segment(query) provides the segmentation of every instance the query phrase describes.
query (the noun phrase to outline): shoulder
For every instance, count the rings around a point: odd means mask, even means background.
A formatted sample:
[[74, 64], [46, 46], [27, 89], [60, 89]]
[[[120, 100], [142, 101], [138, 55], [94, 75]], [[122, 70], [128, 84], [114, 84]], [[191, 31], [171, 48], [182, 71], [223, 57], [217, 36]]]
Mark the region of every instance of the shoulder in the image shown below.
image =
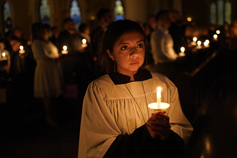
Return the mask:
[[176, 85], [168, 78], [164, 75], [156, 72], [151, 72], [150, 70], [152, 77], [152, 78], [158, 82], [162, 82], [168, 86], [169, 87], [177, 88], [176, 87]]
[[98, 87], [102, 88], [107, 87], [111, 87], [113, 84], [114, 86], [114, 84], [110, 77], [108, 76], [110, 75], [105, 74], [107, 75], [104, 75], [96, 79], [89, 84], [89, 87], [94, 88]]

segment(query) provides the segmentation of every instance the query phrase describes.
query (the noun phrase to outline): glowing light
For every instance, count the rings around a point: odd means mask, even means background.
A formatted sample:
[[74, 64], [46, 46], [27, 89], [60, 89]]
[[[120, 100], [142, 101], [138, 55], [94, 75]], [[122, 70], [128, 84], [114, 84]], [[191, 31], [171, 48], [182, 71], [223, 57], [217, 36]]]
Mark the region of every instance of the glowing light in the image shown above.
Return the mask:
[[191, 17], [187, 17], [187, 21], [190, 22], [192, 21], [192, 18]]

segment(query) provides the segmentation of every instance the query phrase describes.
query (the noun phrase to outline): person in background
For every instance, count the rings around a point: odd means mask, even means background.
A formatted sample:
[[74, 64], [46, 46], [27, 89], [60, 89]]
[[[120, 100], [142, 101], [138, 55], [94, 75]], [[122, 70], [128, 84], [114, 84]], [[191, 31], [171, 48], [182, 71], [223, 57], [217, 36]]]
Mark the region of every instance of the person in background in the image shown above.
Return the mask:
[[185, 46], [185, 42], [184, 31], [182, 26], [179, 21], [180, 17], [181, 16], [179, 11], [175, 10], [171, 10], [170, 12], [169, 10], [169, 15], [171, 23], [170, 27], [168, 28], [169, 32], [169, 33], [171, 36], [173, 40], [173, 47], [176, 54], [178, 54], [180, 52], [180, 48], [184, 46]]
[[51, 42], [48, 40], [49, 36], [49, 33], [45, 27], [42, 23], [34, 23], [32, 26], [32, 40], [33, 38], [32, 48], [33, 54], [37, 64], [35, 71], [34, 84], [34, 97], [42, 99], [46, 114], [46, 121], [49, 125], [53, 127], [57, 125], [57, 121], [55, 117], [55, 113], [52, 102], [52, 99], [61, 95], [63, 90], [63, 82], [61, 66], [59, 60], [58, 60], [60, 55], [59, 55], [57, 47]]
[[171, 23], [169, 15], [169, 11], [165, 10], [162, 10], [157, 13], [156, 17], [158, 25], [158, 26], [157, 30], [152, 33], [150, 42], [151, 46], [151, 51], [154, 61], [155, 67], [155, 71], [159, 72], [165, 75], [172, 80], [175, 75], [174, 63], [180, 59], [179, 55], [177, 54], [173, 48], [173, 40], [169, 32], [168, 28], [170, 27]]
[[[184, 154], [184, 148], [192, 132], [193, 128], [183, 113], [180, 105], [177, 88], [168, 78], [160, 74], [151, 72], [144, 69], [145, 49], [145, 35], [141, 26], [134, 21], [126, 20], [120, 20], [110, 24], [105, 32], [103, 37], [99, 54], [99, 60], [102, 67], [106, 70], [106, 74], [90, 83], [85, 94], [83, 103], [80, 132], [78, 158], [87, 158], [91, 157], [104, 158], [146, 157], [150, 158], [157, 157], [172, 157], [181, 158]], [[162, 102], [166, 102], [170, 104], [170, 108], [165, 111], [154, 113], [148, 108], [148, 103], [157, 102], [156, 95], [157, 87], [162, 87]]]
[[11, 57], [9, 51], [8, 52], [5, 48], [5, 44], [4, 40], [0, 39], [0, 71], [1, 77], [4, 76], [5, 76], [10, 73], [11, 59]]
[[107, 27], [112, 21], [111, 11], [108, 9], [102, 9], [97, 12], [97, 18], [99, 22], [99, 26], [92, 31], [90, 35], [91, 39], [92, 52], [94, 57], [93, 58], [93, 59], [95, 63], [94, 65], [95, 65], [94, 72], [95, 70], [95, 76], [98, 77], [104, 74], [106, 72], [101, 72], [101, 68], [98, 62], [98, 53], [100, 46], [99, 47], [101, 39], [104, 32]]
[[156, 16], [153, 14], [151, 14], [148, 18], [148, 24], [152, 27], [153, 31], [157, 29], [157, 25]]
[[52, 34], [52, 35], [49, 39], [55, 46], [57, 43], [57, 39], [59, 35], [59, 30], [57, 26], [54, 26], [54, 28], [53, 26], [51, 30]]

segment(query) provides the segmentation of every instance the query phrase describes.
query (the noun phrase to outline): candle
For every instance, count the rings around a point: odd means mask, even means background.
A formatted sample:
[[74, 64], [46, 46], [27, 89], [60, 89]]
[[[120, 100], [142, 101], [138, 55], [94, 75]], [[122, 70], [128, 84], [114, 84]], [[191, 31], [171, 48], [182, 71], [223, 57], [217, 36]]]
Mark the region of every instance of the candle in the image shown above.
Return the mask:
[[181, 52], [180, 51], [179, 56], [185, 56], [185, 52], [184, 54], [185, 50], [185, 47], [182, 47], [180, 48]]
[[193, 37], [193, 41], [190, 43], [194, 46], [196, 46], [197, 37]]
[[210, 44], [209, 40], [205, 40], [204, 45], [205, 47], [209, 47], [209, 42]]
[[60, 52], [63, 54], [68, 54], [67, 47], [65, 44], [63, 47], [63, 50]]
[[202, 48], [201, 43], [203, 42], [199, 41], [197, 43], [197, 48], [200, 49]]
[[87, 43], [86, 45], [87, 40], [86, 39], [82, 39], [82, 45], [80, 46], [85, 47], [87, 47]]
[[0, 59], [2, 60], [0, 61], [7, 60], [7, 56], [5, 52], [2, 52], [1, 57]]
[[187, 21], [190, 22], [192, 21], [192, 18], [191, 17], [187, 17]]
[[22, 45], [18, 48], [20, 48], [19, 52], [20, 54], [24, 54], [25, 52], [24, 47]]
[[217, 41], [218, 39], [218, 35], [216, 34], [213, 35], [214, 41]]
[[160, 109], [161, 97], [161, 87], [158, 87], [157, 90], [157, 109]]

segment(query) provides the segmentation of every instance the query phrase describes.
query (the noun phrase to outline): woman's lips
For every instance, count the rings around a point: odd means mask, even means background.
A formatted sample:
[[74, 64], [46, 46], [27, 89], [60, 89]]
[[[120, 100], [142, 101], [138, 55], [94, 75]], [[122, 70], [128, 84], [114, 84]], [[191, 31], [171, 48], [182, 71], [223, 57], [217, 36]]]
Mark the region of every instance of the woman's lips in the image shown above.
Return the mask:
[[138, 65], [140, 63], [138, 61], [134, 61], [129, 64], [131, 65]]

